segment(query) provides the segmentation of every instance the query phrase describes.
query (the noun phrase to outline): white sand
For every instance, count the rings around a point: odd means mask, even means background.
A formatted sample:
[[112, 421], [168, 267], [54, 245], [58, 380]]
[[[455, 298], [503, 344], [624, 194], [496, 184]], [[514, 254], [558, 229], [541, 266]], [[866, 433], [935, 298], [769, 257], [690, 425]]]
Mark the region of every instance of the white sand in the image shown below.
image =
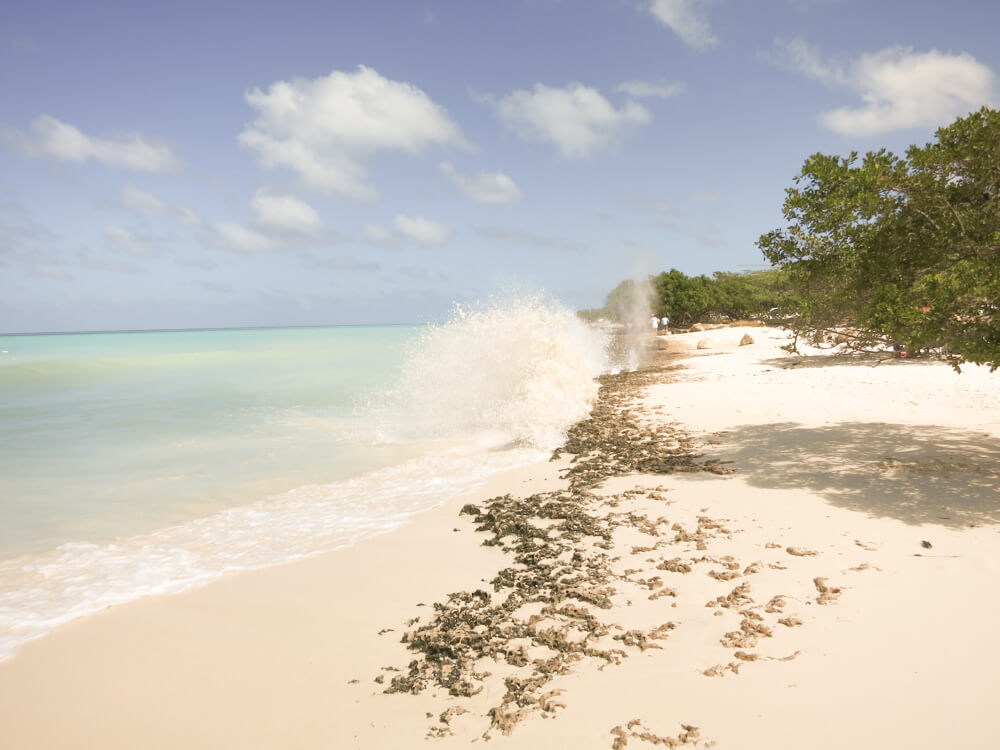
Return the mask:
[[[666, 502], [638, 494], [620, 506], [694, 530], [699, 516], [723, 522], [699, 551], [690, 543], [619, 528], [615, 538], [619, 569], [636, 569], [602, 619], [629, 628], [649, 628], [669, 620], [678, 624], [658, 649], [631, 649], [621, 664], [600, 669], [588, 660], [552, 683], [564, 707], [548, 719], [532, 714], [507, 737], [492, 731], [491, 746], [548, 749], [555, 741], [579, 748], [611, 748], [620, 726], [630, 748], [647, 745], [638, 733], [677, 737], [683, 724], [699, 726], [701, 747], [713, 740], [718, 748], [994, 748], [1000, 745], [994, 714], [1000, 706], [1000, 655], [994, 647], [1000, 565], [1000, 376], [974, 367], [959, 376], [944, 365], [893, 361], [874, 366], [820, 356], [792, 359], [779, 349], [784, 334], [770, 329], [722, 329], [669, 338], [671, 348], [692, 350], [676, 382], [650, 387], [643, 397], [648, 419], [680, 423], [706, 441], [710, 456], [733, 462], [733, 475], [684, 474], [612, 478], [600, 491], [611, 497], [635, 487], [664, 486]], [[463, 705], [472, 709], [450, 723], [455, 735], [426, 741], [464, 747], [479, 739], [490, 723], [482, 712], [500, 698], [494, 686], [465, 702], [441, 694], [385, 695], [373, 680], [385, 665], [404, 668], [413, 656], [398, 639], [410, 618], [430, 619], [429, 605], [452, 591], [481, 587], [507, 562], [498, 549], [482, 547], [460, 505], [506, 492], [524, 495], [559, 486], [559, 464], [547, 464], [499, 478], [481, 493], [425, 514], [412, 525], [354, 547], [275, 568], [237, 575], [198, 590], [135, 602], [65, 625], [0, 665], [0, 748], [395, 748], [418, 747], [445, 707]], [[773, 634], [750, 647], [724, 646], [720, 639], [741, 628], [741, 610], [756, 613]], [[744, 582], [753, 601], [732, 609], [704, 606]], [[654, 599], [638, 581], [656, 574], [677, 594]], [[688, 574], [658, 570], [656, 564], [673, 557], [696, 561]], [[820, 605], [816, 580], [840, 594]], [[729, 559], [739, 577], [715, 580]], [[775, 596], [785, 598], [781, 611], [765, 611]], [[793, 628], [777, 623], [787, 616], [803, 621]], [[747, 330], [757, 343], [736, 346]], [[662, 540], [660, 549], [631, 553]], [[722, 677], [703, 674], [718, 664]], [[736, 651], [758, 659], [741, 663]], [[694, 351], [703, 338], [712, 348]]]

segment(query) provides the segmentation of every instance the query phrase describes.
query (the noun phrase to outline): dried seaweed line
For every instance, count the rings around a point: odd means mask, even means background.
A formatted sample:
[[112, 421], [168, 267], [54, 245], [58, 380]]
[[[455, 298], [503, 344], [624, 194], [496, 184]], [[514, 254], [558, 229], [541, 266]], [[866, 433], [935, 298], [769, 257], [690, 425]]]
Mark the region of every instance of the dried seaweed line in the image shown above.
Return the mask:
[[[707, 471], [726, 474], [730, 471], [713, 462], [698, 463], [693, 441], [679, 429], [642, 427], [627, 405], [638, 388], [655, 381], [654, 371], [643, 371], [604, 377], [593, 415], [571, 428], [565, 447], [556, 452], [572, 454], [574, 459], [564, 476], [570, 487], [520, 498], [509, 495], [493, 498], [482, 505], [466, 505], [460, 513], [472, 516], [477, 531], [489, 535], [482, 544], [498, 547], [513, 558], [512, 564], [498, 572], [491, 582], [493, 591], [453, 592], [445, 602], [435, 603], [433, 619], [403, 635], [402, 641], [419, 655], [409, 663], [407, 672], [394, 677], [384, 692], [418, 693], [432, 686], [444, 687], [451, 696], [469, 697], [481, 692], [489, 673], [475, 671], [476, 662], [485, 657], [516, 667], [524, 672], [504, 679], [506, 691], [499, 704], [489, 710], [490, 729], [509, 734], [521, 720], [535, 711], [547, 716], [561, 707], [544, 689], [553, 679], [587, 657], [606, 665], [619, 663], [628, 653], [623, 648], [600, 648], [597, 643], [610, 629], [594, 612], [611, 608], [615, 582], [625, 580], [613, 572], [608, 554], [614, 528], [627, 524], [655, 537], [666, 521], [633, 514], [598, 513], [596, 509], [615, 504], [588, 491], [608, 477], [638, 472]], [[675, 625], [667, 623], [649, 632], [633, 631], [616, 637], [627, 649], [655, 648]], [[525, 646], [511, 646], [514, 641], [547, 648], [550, 658], [529, 660]], [[523, 605], [544, 603], [543, 611], [525, 621], [514, 614]]]

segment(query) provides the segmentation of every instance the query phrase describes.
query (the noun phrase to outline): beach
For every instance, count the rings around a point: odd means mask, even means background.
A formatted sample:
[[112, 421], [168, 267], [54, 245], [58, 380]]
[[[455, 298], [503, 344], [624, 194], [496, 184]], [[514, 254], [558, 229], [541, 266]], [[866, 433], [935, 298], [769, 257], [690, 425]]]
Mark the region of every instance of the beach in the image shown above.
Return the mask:
[[993, 646], [1000, 556], [1000, 375], [972, 366], [959, 375], [944, 363], [885, 357], [858, 359], [807, 348], [801, 357], [782, 350], [790, 336], [777, 328], [724, 327], [657, 338], [659, 359], [638, 372], [607, 376], [593, 416], [573, 428], [557, 458], [491, 474], [479, 487], [409, 517], [406, 524], [335, 550], [256, 570], [232, 572], [202, 587], [110, 606], [27, 642], [0, 666], [0, 748], [272, 748], [465, 746], [477, 741], [513, 748], [544, 748], [559, 740], [581, 748], [676, 746], [731, 748], [992, 748], [1000, 742], [994, 719], [1000, 658]]

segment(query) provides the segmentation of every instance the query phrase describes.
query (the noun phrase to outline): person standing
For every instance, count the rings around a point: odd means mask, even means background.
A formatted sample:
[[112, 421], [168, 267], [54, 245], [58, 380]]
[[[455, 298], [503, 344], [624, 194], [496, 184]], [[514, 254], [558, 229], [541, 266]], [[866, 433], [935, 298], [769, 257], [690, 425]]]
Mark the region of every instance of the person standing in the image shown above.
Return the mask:
[[659, 318], [653, 315], [650, 319], [651, 330], [655, 336], [658, 333], [659, 323]]
[[660, 321], [660, 328], [662, 334], [667, 334], [669, 326], [669, 319], [667, 315], [663, 315]]

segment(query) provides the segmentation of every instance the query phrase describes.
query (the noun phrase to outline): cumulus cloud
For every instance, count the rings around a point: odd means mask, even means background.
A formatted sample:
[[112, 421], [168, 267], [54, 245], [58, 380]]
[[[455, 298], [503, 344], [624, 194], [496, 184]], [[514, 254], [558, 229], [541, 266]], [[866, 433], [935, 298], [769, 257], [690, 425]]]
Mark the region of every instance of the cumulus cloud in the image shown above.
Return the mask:
[[719, 41], [711, 31], [705, 16], [710, 0], [653, 0], [647, 10], [661, 23], [671, 29], [686, 44], [700, 51], [704, 51], [715, 45]]
[[951, 54], [932, 50], [921, 54], [908, 47], [892, 47], [876, 52], [864, 54], [844, 65], [824, 60], [817, 49], [800, 39], [778, 44], [778, 61], [791, 69], [829, 85], [851, 88], [861, 97], [862, 105], [853, 107], [841, 107], [820, 114], [819, 121], [824, 128], [843, 135], [864, 136], [910, 128], [943, 126], [951, 120], [999, 100], [996, 73], [967, 53]]
[[141, 215], [175, 218], [188, 225], [195, 226], [202, 224], [200, 216], [192, 209], [169, 202], [152, 193], [133, 186], [125, 186], [120, 190], [119, 199], [122, 206], [128, 210]]
[[652, 117], [649, 111], [639, 103], [628, 99], [622, 109], [617, 109], [596, 89], [575, 82], [564, 88], [556, 88], [537, 83], [533, 90], [517, 90], [501, 98], [483, 97], [494, 105], [504, 123], [524, 139], [552, 143], [565, 158], [584, 158], [612, 145], [628, 127], [649, 123]]
[[114, 167], [120, 167], [149, 172], [167, 172], [176, 170], [181, 164], [169, 147], [161, 142], [150, 140], [139, 134], [118, 135], [110, 138], [102, 138], [86, 135], [77, 128], [48, 115], [42, 115], [31, 121], [30, 132], [8, 131], [6, 136], [13, 146], [26, 155], [53, 158], [62, 161], [82, 163], [92, 160]]
[[512, 178], [501, 172], [482, 172], [472, 175], [466, 175], [458, 172], [451, 162], [443, 162], [439, 165], [441, 170], [449, 179], [466, 197], [478, 202], [497, 205], [510, 203], [519, 200], [523, 197], [523, 193]]
[[818, 48], [802, 39], [794, 39], [789, 41], [776, 40], [775, 45], [776, 52], [773, 58], [778, 64], [814, 79], [833, 85], [849, 85], [847, 72], [842, 65], [829, 62], [823, 59]]
[[275, 248], [273, 241], [266, 235], [238, 224], [227, 222], [217, 222], [214, 226], [217, 238], [221, 241], [224, 248], [237, 252], [250, 253], [266, 252]]
[[292, 169], [310, 187], [329, 190], [357, 199], [375, 199], [376, 188], [367, 179], [366, 161], [378, 151], [394, 151], [415, 154], [430, 146], [469, 146], [459, 126], [423, 91], [409, 83], [387, 79], [371, 68], [361, 66], [354, 72], [333, 71], [328, 76], [311, 79], [298, 78], [274, 83], [265, 91], [256, 89], [246, 94], [246, 100], [259, 116], [240, 133], [239, 142], [256, 153], [264, 167]]
[[615, 90], [621, 93], [625, 93], [635, 98], [652, 97], [667, 99], [680, 94], [686, 90], [685, 84], [679, 83], [660, 82], [656, 83], [638, 80], [631, 80], [619, 84]]
[[280, 233], [315, 236], [322, 230], [323, 224], [315, 210], [307, 203], [291, 195], [274, 195], [258, 190], [252, 198], [251, 203], [255, 222], [266, 229]]
[[402, 235], [411, 239], [422, 245], [429, 247], [440, 246], [447, 242], [452, 237], [452, 230], [444, 224], [420, 217], [409, 217], [402, 215], [397, 215], [394, 221], [395, 227]]
[[157, 242], [150, 238], [137, 235], [133, 232], [123, 227], [110, 225], [105, 228], [104, 233], [105, 238], [113, 244], [126, 250], [133, 255], [144, 257], [150, 257], [159, 255], [161, 251]]

